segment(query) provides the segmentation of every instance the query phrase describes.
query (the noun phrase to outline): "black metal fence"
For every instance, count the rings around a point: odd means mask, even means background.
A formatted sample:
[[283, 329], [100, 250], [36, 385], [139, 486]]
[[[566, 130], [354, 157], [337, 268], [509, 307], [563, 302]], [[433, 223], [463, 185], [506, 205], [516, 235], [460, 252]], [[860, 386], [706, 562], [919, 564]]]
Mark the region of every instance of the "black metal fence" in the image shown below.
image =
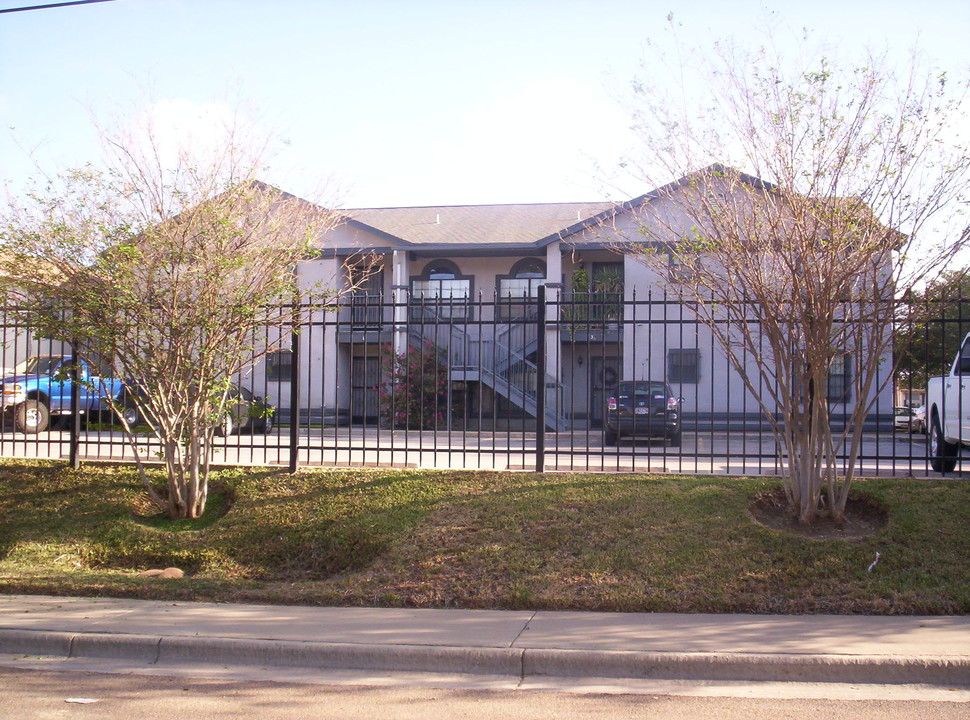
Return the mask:
[[[282, 346], [261, 358], [242, 379], [233, 431], [220, 442], [216, 463], [287, 466], [415, 467], [633, 472], [640, 471], [728, 474], [779, 474], [782, 458], [757, 397], [763, 388], [747, 388], [712, 334], [680, 298], [660, 294], [562, 293], [549, 287], [535, 296], [499, 299], [393, 299], [378, 295], [355, 295], [328, 309], [311, 311], [298, 327], [285, 328]], [[924, 421], [914, 409], [922, 404], [927, 375], [945, 369], [970, 325], [970, 309], [957, 302], [916, 312], [902, 304], [897, 313], [903, 338], [881, 365], [879, 388], [860, 398], [851, 356], [831, 367], [826, 390], [833, 424], [842, 423], [856, 402], [870, 404], [862, 439], [862, 473], [923, 475], [929, 471]], [[24, 422], [25, 404], [13, 391], [32, 358], [65, 358], [73, 354], [66, 345], [36, 336], [9, 310], [2, 312], [5, 422], [0, 430], [2, 456], [125, 461], [132, 455], [120, 427], [95, 409], [88, 392], [65, 380], [50, 384], [50, 392], [30, 398], [48, 416], [44, 427], [35, 433]], [[644, 409], [630, 408], [632, 425], [611, 424], [629, 394], [650, 381], [668, 384], [663, 412], [677, 412], [679, 426], [673, 430], [659, 421], [641, 422], [633, 413], [656, 414], [648, 399]], [[161, 449], [144, 426], [137, 436], [146, 457]], [[246, 410], [262, 402], [275, 407], [271, 423]]]

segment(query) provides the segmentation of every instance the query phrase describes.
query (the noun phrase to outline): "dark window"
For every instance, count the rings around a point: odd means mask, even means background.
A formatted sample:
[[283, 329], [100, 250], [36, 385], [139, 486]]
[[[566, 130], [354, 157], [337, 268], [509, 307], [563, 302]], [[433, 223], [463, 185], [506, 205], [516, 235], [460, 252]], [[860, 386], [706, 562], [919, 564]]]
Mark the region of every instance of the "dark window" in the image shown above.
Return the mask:
[[667, 368], [667, 380], [671, 383], [699, 383], [700, 355], [699, 349], [694, 348], [690, 349], [668, 349]]
[[672, 282], [688, 282], [694, 278], [694, 268], [684, 265], [680, 256], [676, 253], [672, 251], [668, 253], [668, 279]]
[[382, 319], [383, 285], [383, 269], [357, 265], [347, 267], [348, 281], [351, 286], [350, 304], [352, 309], [351, 318], [352, 324], [356, 327], [369, 327], [380, 326]]
[[382, 294], [383, 289], [383, 266], [381, 261], [372, 256], [363, 257], [359, 256], [354, 256], [345, 260], [344, 268], [346, 277], [347, 288], [352, 292], [357, 293]]
[[958, 361], [956, 365], [955, 374], [960, 375], [970, 375], [970, 341], [967, 341], [961, 348]]
[[62, 358], [59, 356], [32, 356], [27, 359], [22, 369], [17, 372], [25, 374], [33, 374], [46, 376], [53, 375], [56, 370], [62, 365]]
[[845, 403], [851, 401], [851, 359], [849, 355], [841, 355], [833, 360], [829, 371], [827, 383], [827, 401], [835, 403]]
[[292, 359], [292, 351], [288, 350], [280, 350], [268, 354], [266, 360], [266, 379], [270, 381], [290, 381], [291, 377]]
[[622, 297], [624, 286], [624, 266], [623, 262], [594, 262], [592, 265], [592, 290], [597, 293], [614, 293], [618, 294]]
[[620, 262], [593, 262], [592, 267], [591, 286], [592, 284], [591, 304], [589, 315], [591, 321], [615, 322], [623, 317], [624, 273], [624, 264]]
[[582, 266], [573, 272], [573, 291], [565, 296], [562, 305], [562, 313], [565, 320], [587, 327], [609, 323], [614, 324], [623, 318], [624, 266], [622, 262], [593, 262], [591, 277], [587, 282], [586, 273]]

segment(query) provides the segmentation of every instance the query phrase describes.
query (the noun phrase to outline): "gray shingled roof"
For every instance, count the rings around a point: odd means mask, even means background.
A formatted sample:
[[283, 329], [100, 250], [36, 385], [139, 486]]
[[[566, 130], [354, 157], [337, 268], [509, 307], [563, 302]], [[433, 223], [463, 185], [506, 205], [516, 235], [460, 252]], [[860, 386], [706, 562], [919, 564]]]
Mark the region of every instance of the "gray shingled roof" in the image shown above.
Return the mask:
[[344, 214], [352, 219], [411, 243], [423, 245], [442, 244], [472, 245], [493, 244], [527, 244], [539, 241], [615, 206], [608, 202], [425, 207], [378, 208], [344, 210]]

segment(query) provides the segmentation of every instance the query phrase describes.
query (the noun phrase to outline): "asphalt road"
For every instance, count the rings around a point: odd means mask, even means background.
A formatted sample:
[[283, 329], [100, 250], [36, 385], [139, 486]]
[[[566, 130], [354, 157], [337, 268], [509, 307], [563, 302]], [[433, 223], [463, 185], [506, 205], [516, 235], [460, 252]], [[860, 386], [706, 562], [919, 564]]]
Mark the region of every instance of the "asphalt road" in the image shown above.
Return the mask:
[[25, 670], [0, 667], [0, 720], [92, 718], [135, 720], [188, 717], [198, 720], [257, 717], [263, 720], [304, 718], [316, 720], [365, 718], [434, 720], [438, 718], [568, 719], [597, 718], [687, 720], [714, 718], [721, 720], [750, 720], [760, 718], [824, 718], [828, 720], [968, 720], [970, 706], [960, 703], [937, 701], [763, 697], [710, 697], [689, 695], [551, 692], [547, 691], [448, 689], [430, 687], [337, 685], [197, 678]]

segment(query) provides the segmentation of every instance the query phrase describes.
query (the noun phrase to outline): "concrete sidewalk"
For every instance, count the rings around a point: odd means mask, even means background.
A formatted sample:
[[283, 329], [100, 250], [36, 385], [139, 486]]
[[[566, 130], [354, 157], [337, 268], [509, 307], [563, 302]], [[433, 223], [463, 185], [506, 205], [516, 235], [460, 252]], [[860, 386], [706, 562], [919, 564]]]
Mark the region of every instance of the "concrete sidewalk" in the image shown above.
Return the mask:
[[120, 660], [156, 666], [213, 663], [228, 665], [450, 673], [527, 678], [610, 678], [723, 681], [888, 684], [919, 684], [970, 688], [970, 617], [771, 616], [662, 614], [293, 607], [33, 596], [0, 596], [0, 654]]

